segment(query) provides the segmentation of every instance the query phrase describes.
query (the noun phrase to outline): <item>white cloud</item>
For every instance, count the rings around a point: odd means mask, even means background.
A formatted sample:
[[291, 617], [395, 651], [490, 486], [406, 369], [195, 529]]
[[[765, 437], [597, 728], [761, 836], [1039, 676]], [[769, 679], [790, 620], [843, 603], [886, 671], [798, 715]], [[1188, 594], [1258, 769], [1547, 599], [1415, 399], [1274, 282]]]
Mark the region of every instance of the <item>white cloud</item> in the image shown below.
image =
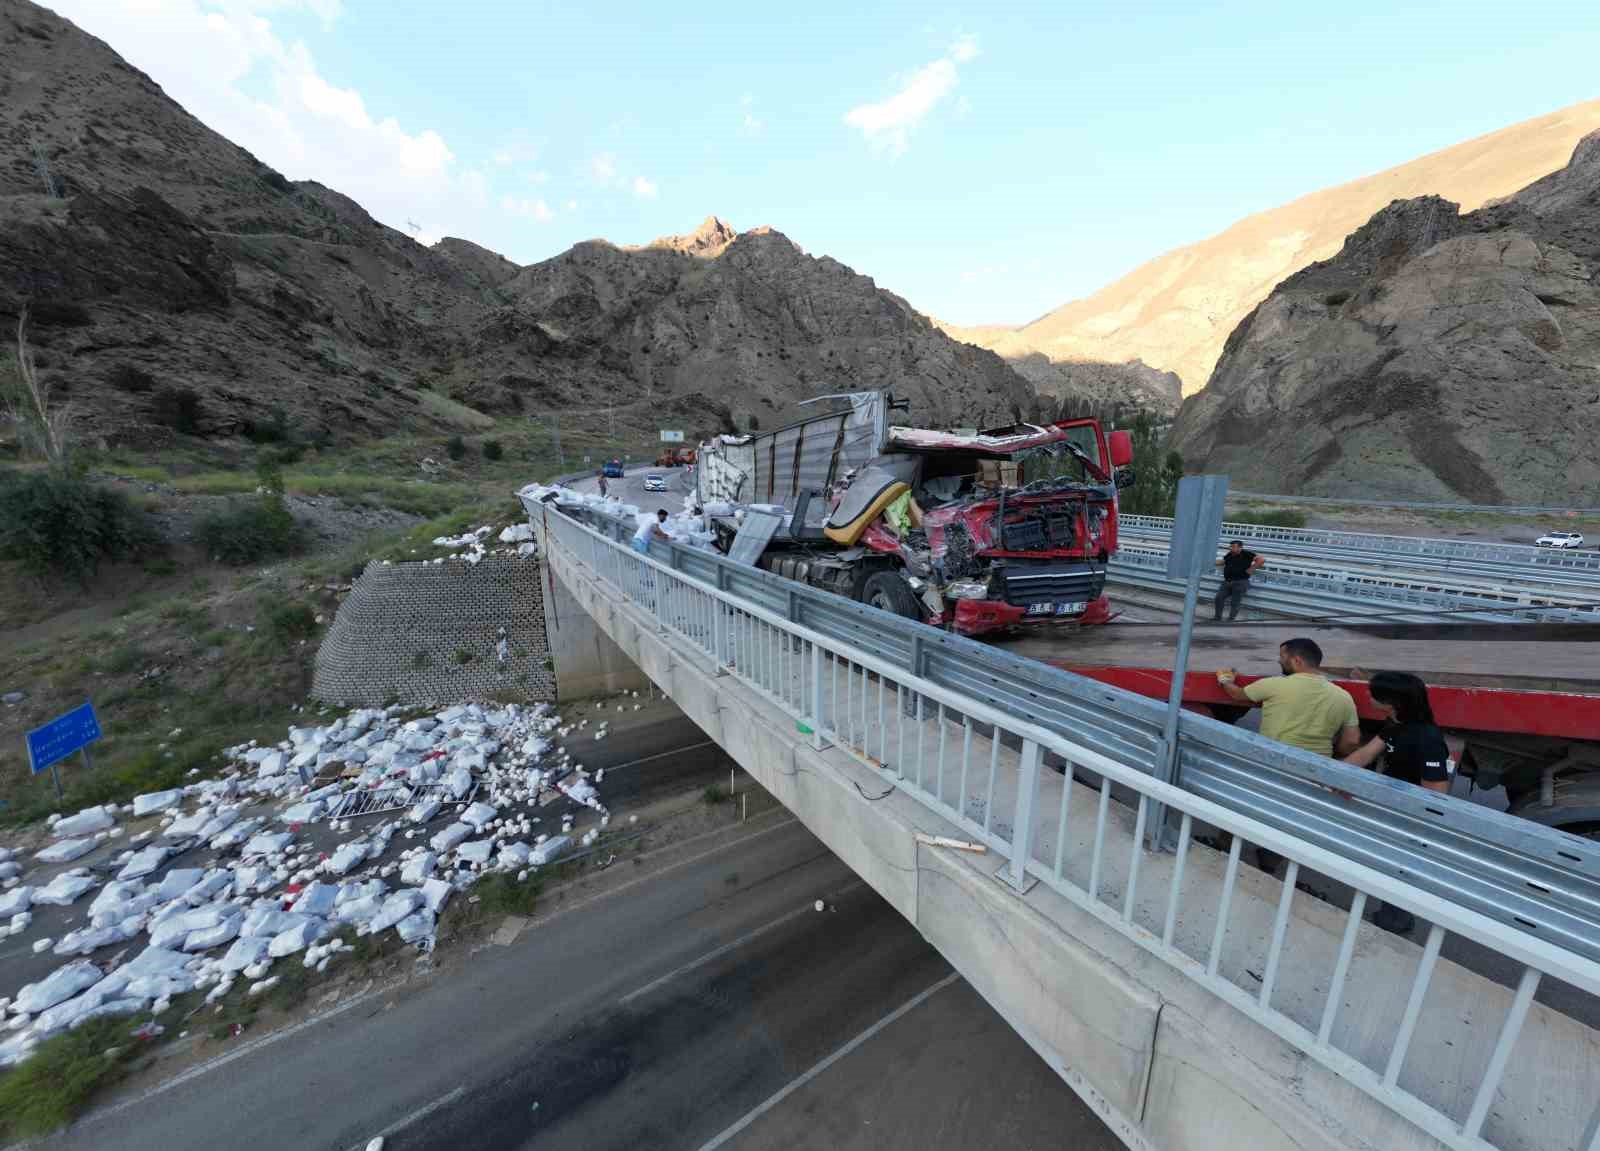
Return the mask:
[[742, 129], [747, 134], [753, 135], [759, 133], [764, 126], [764, 122], [753, 113], [754, 99], [752, 94], [746, 93], [741, 96], [740, 103], [742, 110]]
[[635, 197], [641, 199], [656, 199], [658, 194], [658, 185], [642, 176], [635, 176], [632, 182], [632, 190]]
[[361, 92], [341, 86], [320, 72], [306, 44], [282, 39], [268, 17], [299, 9], [330, 23], [340, 17], [340, 0], [49, 0], [56, 11], [107, 43], [203, 122], [293, 180], [314, 180], [353, 198], [379, 220], [428, 242], [446, 234], [468, 235], [485, 231], [484, 211], [493, 212], [494, 202], [484, 171], [465, 166], [440, 133], [425, 125], [406, 125], [369, 107]]
[[494, 153], [493, 160], [496, 166], [501, 167], [511, 166], [515, 159], [515, 154], [509, 149], [503, 148], [498, 150]]
[[574, 199], [568, 199], [565, 204], [565, 209], [569, 212], [576, 212], [579, 206], [578, 201]]
[[601, 153], [592, 157], [590, 161], [590, 172], [595, 181], [603, 185], [610, 185], [617, 179], [618, 169], [616, 156], [611, 153]]
[[753, 134], [759, 132], [764, 126], [763, 122], [752, 114], [748, 112], [744, 114], [742, 126], [748, 132]]
[[945, 56], [933, 61], [900, 80], [897, 92], [881, 102], [857, 105], [846, 112], [843, 122], [858, 130], [874, 149], [898, 156], [906, 151], [912, 131], [944, 100], [958, 82], [958, 65], [974, 59], [978, 54], [976, 40], [964, 35], [956, 41]]
[[536, 184], [544, 184], [548, 182], [550, 178], [549, 172], [542, 169], [526, 172], [526, 178], [528, 182]]
[[501, 197], [500, 204], [503, 211], [510, 215], [522, 218], [530, 218], [543, 222], [553, 219], [554, 214], [544, 199], [524, 199], [507, 195]]

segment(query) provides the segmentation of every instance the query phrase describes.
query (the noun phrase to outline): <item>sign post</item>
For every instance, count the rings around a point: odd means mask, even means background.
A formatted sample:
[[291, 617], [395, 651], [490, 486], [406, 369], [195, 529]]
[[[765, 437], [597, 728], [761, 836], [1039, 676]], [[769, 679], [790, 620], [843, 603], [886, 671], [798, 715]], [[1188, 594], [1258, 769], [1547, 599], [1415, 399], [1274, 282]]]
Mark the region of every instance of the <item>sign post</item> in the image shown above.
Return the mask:
[[76, 751], [82, 751], [86, 766], [92, 767], [89, 749], [91, 743], [100, 739], [102, 735], [92, 704], [87, 701], [80, 706], [35, 729], [28, 731], [25, 736], [32, 774], [36, 775], [47, 769], [51, 770], [58, 801], [63, 797], [63, 790], [56, 765]]
[[[1228, 477], [1204, 475], [1183, 478], [1180, 482], [1170, 542], [1166, 573], [1168, 578], [1185, 580], [1184, 605], [1162, 739], [1158, 746], [1154, 774], [1161, 782], [1176, 783], [1178, 771], [1178, 724], [1201, 578], [1214, 567], [1217, 543], [1220, 535], [1228, 484]], [[1148, 841], [1152, 850], [1163, 847], [1166, 818], [1165, 806], [1157, 802], [1152, 808]]]

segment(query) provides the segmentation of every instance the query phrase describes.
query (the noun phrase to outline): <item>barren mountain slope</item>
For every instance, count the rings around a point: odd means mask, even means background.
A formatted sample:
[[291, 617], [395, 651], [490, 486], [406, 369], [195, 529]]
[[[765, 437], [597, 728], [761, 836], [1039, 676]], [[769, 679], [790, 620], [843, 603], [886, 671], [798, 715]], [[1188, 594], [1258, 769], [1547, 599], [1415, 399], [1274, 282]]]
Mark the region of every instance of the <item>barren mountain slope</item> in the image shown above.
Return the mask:
[[1244, 218], [1217, 236], [1158, 257], [1106, 287], [1018, 328], [948, 328], [952, 335], [991, 348], [1010, 360], [1037, 351], [1051, 360], [1141, 361], [1155, 368], [1178, 373], [1186, 395], [1203, 388], [1229, 334], [1281, 279], [1338, 251], [1346, 236], [1391, 200], [1438, 194], [1470, 210], [1510, 193], [1563, 166], [1579, 139], [1600, 127], [1600, 100], [1592, 100], [1473, 139], [1374, 175], [1314, 193], [1277, 208]]
[[30, 308], [38, 367], [70, 393], [94, 439], [155, 444], [171, 434], [172, 393], [192, 390], [199, 402], [191, 430], [208, 437], [247, 433], [282, 411], [294, 429], [344, 438], [444, 427], [455, 417], [433, 392], [494, 412], [647, 398], [675, 410], [793, 415], [795, 400], [823, 392], [882, 385], [914, 396], [919, 415], [987, 411], [1002, 419], [1032, 406], [1032, 388], [994, 355], [950, 340], [900, 300], [833, 260], [809, 258], [777, 233], [740, 237], [714, 216], [695, 232], [634, 250], [587, 242], [543, 264], [524, 269], [469, 241], [449, 239], [430, 249], [375, 221], [355, 202], [314, 182], [291, 182], [197, 121], [103, 43], [27, 0], [0, 0], [0, 327], [9, 335], [23, 306]]
[[1186, 400], [1173, 433], [1174, 445], [1194, 467], [1230, 473], [1237, 487], [1320, 495], [1372, 495], [1485, 503], [1600, 505], [1600, 456], [1594, 439], [1600, 426], [1600, 131], [1580, 143], [1569, 165], [1508, 199], [1464, 216], [1439, 196], [1396, 201], [1354, 232], [1334, 258], [1308, 267], [1278, 286], [1234, 331], [1206, 389]]

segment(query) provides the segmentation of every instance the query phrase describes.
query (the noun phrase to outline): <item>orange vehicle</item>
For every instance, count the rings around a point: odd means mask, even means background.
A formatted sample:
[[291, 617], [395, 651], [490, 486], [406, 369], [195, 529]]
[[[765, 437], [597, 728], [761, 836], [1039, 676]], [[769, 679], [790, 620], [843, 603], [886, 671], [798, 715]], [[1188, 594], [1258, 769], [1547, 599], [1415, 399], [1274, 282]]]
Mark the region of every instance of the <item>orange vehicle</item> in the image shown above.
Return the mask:
[[678, 445], [665, 447], [655, 460], [655, 467], [673, 467], [690, 465], [694, 464], [696, 453], [694, 448]]

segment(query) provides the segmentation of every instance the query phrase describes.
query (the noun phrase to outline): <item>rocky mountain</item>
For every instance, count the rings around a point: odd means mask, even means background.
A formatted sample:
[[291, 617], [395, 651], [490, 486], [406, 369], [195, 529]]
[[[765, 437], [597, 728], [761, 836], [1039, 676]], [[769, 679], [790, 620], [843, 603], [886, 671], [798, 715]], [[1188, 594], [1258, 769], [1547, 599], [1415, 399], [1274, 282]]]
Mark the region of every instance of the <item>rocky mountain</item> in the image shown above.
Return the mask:
[[177, 433], [219, 437], [247, 434], [281, 417], [298, 432], [340, 439], [483, 423], [482, 413], [635, 404], [643, 422], [671, 412], [713, 423], [757, 415], [765, 427], [797, 413], [795, 401], [821, 393], [882, 386], [912, 398], [914, 419], [965, 421], [975, 412], [1006, 419], [1034, 404], [1033, 388], [993, 354], [950, 339], [903, 301], [834, 260], [811, 257], [770, 229], [738, 234], [714, 216], [694, 232], [633, 250], [589, 241], [543, 263], [522, 267], [468, 241], [448, 238], [431, 249], [373, 220], [357, 203], [312, 181], [291, 181], [198, 122], [104, 44], [28, 0], [0, 0], [0, 327], [9, 335], [22, 308], [30, 309], [35, 362], [88, 418], [80, 426], [103, 442], [159, 443]]
[[1566, 166], [1507, 198], [1463, 215], [1457, 204], [1436, 195], [1395, 201], [1350, 235], [1334, 258], [1311, 265], [1284, 281], [1234, 329], [1206, 389], [1185, 401], [1171, 438], [1192, 468], [1229, 473], [1238, 488], [1321, 495], [1372, 495], [1481, 503], [1600, 504], [1600, 454], [1594, 442], [1600, 423], [1600, 134], [1597, 130], [1580, 141]]
[[1433, 194], [1452, 200], [1471, 210], [1509, 194], [1561, 167], [1581, 137], [1600, 128], [1600, 100], [1593, 100], [1482, 136], [1362, 179], [1307, 195], [1283, 206], [1242, 219], [1218, 235], [1158, 257], [1102, 289], [1020, 327], [946, 328], [952, 335], [992, 349], [1013, 362], [1036, 353], [1051, 362], [1098, 361], [1117, 363], [1137, 360], [1160, 371], [1178, 373], [1185, 395], [1205, 386], [1230, 334], [1280, 280], [1339, 251], [1345, 237], [1390, 201]]

